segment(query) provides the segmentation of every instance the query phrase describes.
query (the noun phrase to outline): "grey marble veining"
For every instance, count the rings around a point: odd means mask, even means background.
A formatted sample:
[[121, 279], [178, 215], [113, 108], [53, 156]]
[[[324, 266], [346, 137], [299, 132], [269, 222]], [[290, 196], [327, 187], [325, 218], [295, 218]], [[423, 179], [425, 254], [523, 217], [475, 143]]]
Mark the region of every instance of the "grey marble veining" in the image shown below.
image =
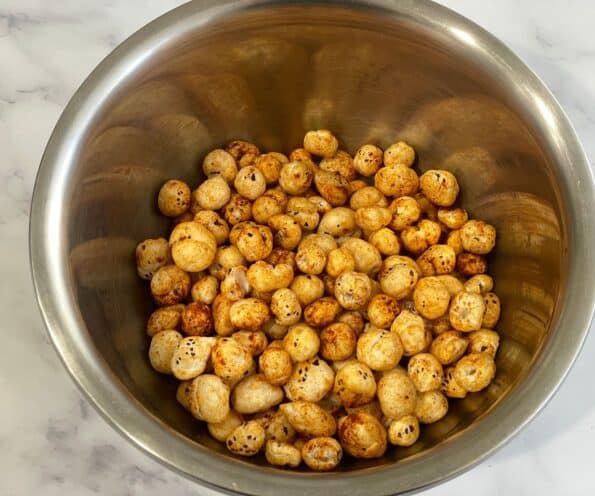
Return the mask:
[[[0, 0], [0, 314], [3, 322], [0, 361], [0, 495], [84, 496], [90, 494], [128, 495], [194, 494], [215, 495], [166, 469], [127, 443], [87, 404], [68, 377], [49, 342], [36, 307], [29, 274], [27, 240], [29, 202], [38, 163], [48, 137], [67, 100], [94, 66], [118, 43], [147, 22], [182, 2], [175, 0]], [[595, 337], [591, 335], [571, 375], [546, 410], [510, 444], [475, 469], [426, 493], [430, 495], [481, 494], [486, 496], [512, 494], [516, 496], [540, 494], [591, 495], [595, 493], [592, 448], [595, 443], [595, 396], [592, 385], [595, 374]], [[513, 48], [548, 84], [576, 126], [591, 161], [595, 156], [595, 37], [592, 25], [595, 14], [595, 2], [588, 0], [501, 0], [495, 3], [472, 0], [444, 0], [440, 2], [475, 20]]]

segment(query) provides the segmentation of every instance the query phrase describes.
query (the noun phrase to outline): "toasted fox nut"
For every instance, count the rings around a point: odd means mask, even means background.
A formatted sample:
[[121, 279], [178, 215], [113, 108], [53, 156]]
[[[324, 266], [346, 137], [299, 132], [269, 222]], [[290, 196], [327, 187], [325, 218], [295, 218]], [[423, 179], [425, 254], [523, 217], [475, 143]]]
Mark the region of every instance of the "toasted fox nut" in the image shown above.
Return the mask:
[[469, 342], [469, 349], [470, 353], [486, 353], [494, 359], [498, 348], [500, 339], [498, 333], [489, 329], [480, 329], [480, 330], [472, 332], [468, 334]]
[[210, 307], [208, 305], [198, 302], [194, 302], [187, 305], [181, 313], [181, 326], [183, 333], [189, 336], [206, 336], [213, 333], [214, 325]]
[[230, 230], [226, 221], [215, 212], [211, 210], [201, 210], [195, 214], [193, 220], [198, 223], [203, 225], [213, 234], [218, 245], [224, 244], [228, 239]]
[[427, 424], [436, 422], [443, 418], [448, 413], [448, 400], [440, 390], [432, 390], [418, 393], [415, 411], [415, 415], [418, 419], [420, 423]]
[[294, 468], [300, 465], [301, 461], [301, 454], [300, 450], [291, 444], [270, 440], [266, 442], [265, 453], [266, 460], [272, 465], [281, 466], [288, 466]]
[[456, 331], [449, 330], [438, 335], [432, 342], [430, 349], [430, 353], [435, 356], [442, 365], [447, 365], [456, 362], [465, 353], [469, 341], [466, 337], [462, 337], [460, 333]]
[[479, 220], [469, 220], [460, 228], [461, 240], [463, 249], [468, 252], [479, 255], [484, 255], [488, 253], [494, 248], [496, 240], [496, 229], [491, 225]]
[[431, 320], [436, 319], [444, 315], [448, 311], [450, 300], [450, 295], [445, 285], [434, 277], [425, 277], [418, 280], [413, 292], [413, 299], [416, 311], [423, 317]]
[[267, 262], [260, 260], [252, 264], [247, 271], [247, 284], [259, 292], [265, 292], [274, 291], [278, 289], [285, 288], [292, 282], [294, 273], [292, 267], [282, 263], [277, 265], [273, 265]]
[[490, 292], [483, 295], [485, 307], [485, 309], [482, 321], [481, 327], [486, 328], [491, 328], [495, 327], [500, 317], [501, 306], [500, 305], [500, 301], [497, 295], [492, 292]]
[[290, 287], [296, 294], [301, 305], [305, 306], [320, 298], [324, 295], [325, 286], [322, 280], [316, 276], [312, 275], [298, 275], [293, 281]]
[[314, 174], [314, 183], [320, 195], [333, 206], [338, 207], [346, 204], [349, 198], [350, 192], [350, 188], [348, 180], [336, 172], [332, 172], [321, 169], [317, 169]]
[[408, 365], [408, 374], [418, 391], [423, 392], [439, 389], [442, 383], [443, 373], [442, 365], [435, 356], [429, 353], [420, 353], [410, 358]]
[[174, 376], [181, 380], [188, 380], [198, 376], [204, 372], [213, 347], [216, 341], [215, 337], [196, 337], [192, 336], [181, 339], [171, 359], [171, 369]]
[[353, 165], [357, 172], [365, 176], [373, 176], [383, 164], [383, 151], [378, 147], [371, 144], [366, 144], [358, 149], [353, 159]]
[[226, 381], [232, 383], [246, 376], [249, 372], [253, 364], [252, 354], [237, 341], [231, 338], [222, 338], [217, 341], [213, 347], [211, 355], [214, 373]]
[[367, 308], [367, 316], [369, 321], [372, 325], [381, 329], [388, 329], [400, 311], [400, 307], [398, 302], [394, 297], [381, 293], [372, 297]]
[[385, 195], [394, 197], [409, 196], [417, 192], [419, 185], [419, 178], [414, 170], [404, 165], [398, 165], [390, 167], [383, 167], [379, 169], [374, 178], [374, 186]]
[[496, 366], [492, 357], [487, 353], [472, 353], [463, 357], [456, 363], [454, 371], [454, 378], [459, 385], [469, 392], [477, 392], [487, 387], [494, 377], [496, 372]]
[[389, 331], [378, 329], [371, 329], [361, 334], [357, 342], [357, 360], [365, 364], [373, 370], [383, 371], [392, 369], [398, 364], [403, 354], [403, 348], [398, 335]]
[[270, 313], [268, 305], [263, 301], [257, 298], [246, 298], [241, 300], [234, 302], [230, 309], [230, 319], [232, 324], [236, 329], [254, 331], [261, 329], [270, 317]]
[[274, 407], [266, 411], [255, 414], [251, 419], [258, 421], [263, 427], [265, 431], [265, 437], [267, 441], [270, 440], [286, 443], [292, 443], [295, 441], [297, 433], [293, 427], [292, 427], [284, 413], [275, 407]]
[[275, 291], [273, 294], [270, 306], [272, 312], [275, 317], [277, 322], [281, 325], [287, 326], [295, 324], [300, 320], [302, 313], [302, 309], [297, 296], [295, 292], [288, 288], [283, 288]]
[[302, 230], [297, 220], [291, 216], [286, 214], [279, 214], [273, 216], [268, 219], [268, 224], [274, 233], [274, 243], [275, 245], [287, 250], [293, 250], [300, 242], [302, 238]]
[[246, 266], [246, 260], [237, 248], [238, 247], [232, 245], [230, 246], [220, 246], [217, 250], [213, 264], [209, 268], [209, 273], [219, 280], [223, 280], [229, 268], [242, 265], [242, 266]]
[[230, 201], [223, 207], [222, 212], [224, 218], [229, 224], [233, 226], [241, 222], [249, 221], [252, 217], [252, 202], [248, 199], [239, 194], [235, 193], [231, 195]]
[[259, 356], [259, 366], [261, 371], [268, 382], [273, 385], [284, 385], [289, 379], [293, 371], [293, 363], [290, 355], [283, 349], [268, 348]]
[[301, 449], [301, 455], [304, 462], [310, 469], [318, 471], [328, 471], [333, 469], [338, 466], [342, 458], [342, 448], [339, 442], [335, 439], [331, 437], [314, 437], [306, 442]]
[[165, 330], [157, 333], [152, 338], [149, 350], [149, 359], [152, 366], [156, 371], [165, 374], [171, 374], [172, 370], [171, 365], [172, 359], [181, 340], [182, 340], [182, 336], [179, 332], [172, 330]]
[[291, 327], [285, 336], [283, 341], [285, 350], [287, 351], [295, 362], [301, 362], [314, 357], [318, 352], [320, 345], [320, 339], [317, 332], [309, 326], [305, 324], [298, 324]]
[[341, 242], [341, 248], [347, 249], [352, 255], [355, 261], [355, 271], [372, 275], [377, 273], [381, 269], [382, 259], [380, 253], [373, 245], [361, 239], [354, 237], [349, 237]]
[[302, 400], [316, 402], [322, 400], [333, 387], [334, 379], [335, 375], [333, 369], [322, 359], [315, 357], [315, 358], [301, 362], [296, 363], [292, 375], [289, 380], [284, 386], [285, 393], [288, 399], [292, 401]]
[[455, 202], [459, 192], [459, 186], [455, 176], [451, 172], [443, 170], [428, 170], [421, 176], [419, 181], [421, 191], [431, 202], [440, 207], [449, 207]]
[[242, 167], [238, 172], [234, 180], [233, 185], [238, 193], [249, 200], [255, 200], [266, 191], [266, 180], [262, 172], [257, 168], [251, 165], [247, 167]]
[[336, 154], [338, 147], [338, 140], [330, 131], [322, 129], [320, 130], [312, 131], [308, 131], [304, 137], [304, 148], [311, 154], [322, 157], [332, 157]]
[[413, 255], [419, 255], [426, 251], [430, 245], [429, 245], [424, 231], [418, 226], [409, 226], [402, 230], [400, 235], [400, 239], [404, 248]]
[[321, 160], [319, 165], [320, 169], [338, 174], [342, 177], [349, 181], [355, 180], [358, 175], [357, 171], [354, 166], [354, 160], [348, 152], [338, 149], [334, 156], [325, 158]]
[[190, 397], [191, 385], [192, 381], [190, 380], [180, 381], [176, 390], [176, 399], [178, 402], [185, 410], [190, 411]]
[[311, 164], [303, 161], [292, 161], [283, 165], [280, 172], [279, 181], [280, 187], [287, 193], [291, 195], [301, 195], [307, 192], [311, 185], [314, 175]]
[[284, 398], [283, 390], [277, 385], [270, 384], [266, 379], [263, 374], [256, 374], [247, 377], [239, 382], [235, 387], [232, 393], [231, 400], [234, 409], [241, 414], [251, 414], [264, 411], [280, 403]]
[[268, 337], [273, 340], [282, 340], [288, 331], [288, 327], [278, 324], [274, 319], [270, 319], [263, 327], [263, 330]]
[[466, 397], [467, 391], [461, 386], [457, 383], [454, 377], [454, 373], [455, 367], [451, 366], [444, 370], [443, 382], [442, 380], [441, 390], [443, 394], [450, 398], [456, 398], [461, 399]]
[[330, 204], [327, 200], [321, 196], [314, 195], [316, 196], [308, 196], [308, 200], [315, 205], [316, 211], [319, 215], [319, 218], [329, 211], [334, 207]]
[[445, 274], [443, 275], [434, 276], [435, 279], [440, 281], [447, 289], [451, 297], [465, 290], [463, 284], [460, 279], [452, 275]]
[[190, 290], [191, 279], [188, 273], [175, 265], [167, 265], [162, 267], [156, 272], [151, 280], [151, 293], [156, 304], [162, 306], [176, 305], [186, 299]]
[[303, 247], [299, 247], [296, 257], [296, 264], [299, 270], [306, 274], [310, 274], [317, 275], [322, 273], [326, 264], [326, 254], [321, 248], [313, 244]]
[[458, 271], [462, 274], [467, 276], [471, 276], [485, 273], [487, 270], [487, 262], [483, 256], [469, 253], [462, 253], [457, 256], [457, 262], [456, 267]]
[[391, 328], [391, 332], [396, 332], [401, 340], [403, 347], [403, 356], [411, 356], [425, 350], [427, 346], [426, 337], [426, 331], [422, 317], [413, 313], [408, 310], [402, 310], [392, 323]]
[[152, 312], [147, 323], [147, 333], [149, 337], [152, 337], [159, 332], [165, 330], [175, 330], [179, 328], [181, 317], [181, 313], [185, 305], [175, 305], [171, 306], [161, 307]]
[[268, 340], [266, 334], [262, 331], [237, 331], [231, 337], [242, 346], [254, 357], [260, 355], [266, 348], [268, 344]]
[[337, 322], [345, 323], [351, 327], [355, 331], [356, 336], [362, 333], [364, 328], [365, 322], [362, 313], [358, 311], [344, 311], [337, 317]]
[[281, 264], [287, 265], [293, 269], [291, 270], [295, 270], [296, 266], [295, 261], [295, 253], [291, 251], [285, 249], [279, 248], [273, 248], [271, 254], [264, 260], [274, 266]]
[[395, 255], [387, 257], [383, 262], [378, 277], [378, 281], [383, 292], [397, 299], [402, 299], [408, 296], [417, 283], [419, 275], [419, 269], [414, 261], [408, 257]]
[[280, 411], [285, 415], [292, 426], [298, 433], [308, 436], [317, 437], [334, 435], [336, 431], [336, 422], [332, 415], [315, 403], [300, 400], [287, 403], [284, 403], [279, 406]]
[[235, 454], [243, 456], [253, 456], [257, 454], [265, 443], [265, 432], [263, 427], [257, 422], [252, 420], [241, 424], [230, 433], [226, 441], [226, 445], [229, 451]]
[[412, 446], [418, 439], [420, 434], [420, 429], [418, 419], [413, 415], [407, 415], [396, 420], [391, 421], [388, 428], [388, 439], [391, 444], [404, 447]]
[[203, 225], [193, 221], [178, 224], [172, 231], [169, 242], [171, 247], [171, 251], [172, 257], [176, 265], [188, 272], [198, 272], [206, 269], [213, 263], [217, 250], [217, 242], [215, 236]]
[[494, 284], [492, 277], [486, 274], [479, 274], [471, 277], [464, 283], [464, 290], [473, 293], [484, 294], [492, 291]]
[[380, 420], [384, 417], [383, 413], [377, 400], [374, 400], [366, 404], [354, 407], [349, 407], [345, 408], [347, 414], [362, 412], [370, 414]]
[[332, 297], [323, 297], [309, 304], [304, 310], [304, 319], [311, 327], [324, 327], [332, 323], [335, 319], [341, 308], [336, 299]]
[[340, 322], [335, 322], [325, 327], [320, 334], [320, 354], [327, 360], [335, 361], [338, 360], [345, 360], [353, 355], [355, 351], [357, 338], [354, 330], [348, 324]]
[[335, 237], [349, 235], [354, 232], [356, 227], [355, 218], [355, 213], [350, 208], [342, 207], [335, 207], [324, 215], [319, 223], [317, 232], [320, 234], [328, 234]]
[[230, 240], [232, 244], [236, 245], [241, 254], [250, 262], [265, 259], [271, 253], [273, 246], [273, 236], [269, 227], [250, 223], [235, 226], [230, 233]]
[[335, 296], [340, 305], [347, 310], [358, 310], [366, 307], [372, 295], [372, 284], [370, 279], [366, 274], [350, 271], [341, 274], [335, 281]]
[[358, 226], [365, 231], [376, 231], [386, 226], [391, 222], [392, 214], [388, 208], [384, 207], [364, 207], [357, 210], [355, 214], [355, 219]]
[[305, 197], [296, 197], [294, 196], [289, 199], [287, 206], [287, 215], [291, 216], [299, 224], [300, 228], [306, 231], [312, 231], [316, 229], [320, 220], [320, 215], [318, 212], [315, 204]]
[[341, 444], [347, 453], [356, 458], [376, 458], [382, 456], [386, 450], [387, 446], [387, 434], [385, 429], [379, 421], [372, 415], [362, 412], [347, 415], [339, 421], [338, 430], [338, 434]]
[[337, 277], [342, 273], [346, 271], [353, 271], [355, 268], [355, 260], [353, 255], [347, 248], [342, 247], [331, 250], [328, 254], [326, 265], [326, 272], [332, 277]]
[[367, 185], [356, 191], [351, 195], [349, 205], [352, 210], [356, 211], [361, 208], [380, 207], [388, 207], [388, 201], [384, 194], [375, 187]]
[[234, 302], [219, 294], [215, 298], [212, 305], [212, 312], [214, 328], [217, 335], [222, 336], [228, 336], [232, 334], [234, 330], [234, 327], [231, 322], [230, 315], [230, 309]]
[[384, 227], [370, 234], [367, 241], [374, 246], [381, 254], [386, 256], [397, 255], [400, 253], [401, 248], [401, 244], [398, 237], [391, 229]]
[[452, 248], [457, 256], [462, 254], [463, 250], [460, 230], [452, 230], [447, 236], [446, 244]]
[[156, 239], [147, 239], [137, 245], [135, 253], [136, 258], [137, 272], [140, 277], [149, 281], [158, 269], [171, 262], [168, 242], [163, 238]]
[[193, 379], [190, 388], [190, 408], [194, 417], [209, 423], [215, 423], [222, 422], [229, 414], [230, 409], [229, 404], [230, 389], [220, 378], [212, 374], [203, 374]]
[[296, 148], [290, 152], [289, 157], [288, 155], [289, 161], [298, 161], [303, 160], [301, 161], [311, 162], [312, 160], [312, 155], [309, 151], [304, 148]]
[[412, 147], [403, 141], [400, 141], [389, 146], [384, 152], [384, 162], [385, 166], [390, 167], [402, 165], [409, 168], [413, 163], [415, 159], [415, 152]]
[[281, 168], [283, 163], [287, 163], [287, 158], [285, 157], [285, 161], [280, 160], [280, 158], [273, 153], [267, 153], [256, 157], [254, 161], [254, 165], [262, 174], [268, 186], [278, 182]]
[[429, 276], [450, 274], [454, 271], [456, 264], [456, 256], [455, 252], [450, 246], [441, 244], [435, 244], [424, 251], [416, 261], [421, 271], [423, 276]]
[[253, 203], [251, 208], [252, 216], [257, 223], [261, 224], [267, 224], [269, 219], [274, 216], [284, 214], [287, 203], [288, 203], [287, 196], [282, 190], [278, 189], [271, 195], [271, 189], [258, 197]]
[[240, 160], [243, 156], [248, 155], [259, 156], [260, 152], [259, 148], [254, 144], [245, 141], [239, 140], [234, 140], [229, 142], [226, 146], [225, 150], [233, 156], [235, 160]]
[[327, 234], [312, 233], [305, 236], [301, 241], [298, 246], [298, 250], [306, 248], [313, 245], [317, 246], [322, 249], [327, 256], [333, 249], [339, 248], [337, 242], [331, 235]]
[[214, 176], [201, 183], [196, 192], [195, 198], [198, 204], [202, 209], [209, 210], [218, 210], [228, 203], [231, 197], [231, 191], [229, 185], [222, 176]]
[[469, 332], [481, 329], [485, 308], [485, 304], [482, 296], [474, 293], [470, 293], [463, 291], [453, 297], [450, 305], [449, 316], [452, 327], [456, 330], [464, 332]]
[[376, 393], [376, 382], [372, 370], [366, 365], [356, 360], [354, 360], [345, 365], [336, 372], [333, 391], [339, 399], [344, 407], [354, 407], [362, 405], [372, 401]]
[[401, 418], [404, 416], [414, 414], [417, 398], [417, 394], [415, 386], [405, 371], [398, 370], [386, 372], [380, 379], [378, 383], [377, 392], [380, 407], [384, 415], [389, 418]]
[[391, 212], [392, 216], [390, 224], [391, 230], [400, 231], [414, 224], [419, 220], [421, 213], [418, 202], [412, 197], [408, 196], [402, 196], [393, 200], [388, 207]]
[[216, 296], [219, 288], [219, 282], [214, 276], [208, 275], [200, 278], [191, 288], [191, 296], [193, 301], [209, 305], [212, 303]]
[[207, 426], [209, 432], [212, 437], [221, 442], [225, 442], [229, 436], [237, 427], [243, 423], [243, 419], [241, 415], [234, 410], [230, 410], [227, 416], [222, 421], [214, 423], [208, 423]]
[[443, 224], [450, 229], [460, 229], [466, 223], [468, 219], [468, 215], [466, 211], [462, 208], [439, 208], [437, 214], [438, 220]]
[[190, 205], [190, 201], [191, 191], [188, 185], [182, 181], [176, 180], [168, 180], [161, 188], [158, 195], [158, 207], [161, 213], [168, 217], [175, 217], [182, 214], [187, 211]]
[[221, 176], [229, 184], [233, 183], [234, 180], [237, 173], [237, 166], [236, 161], [233, 156], [224, 150], [220, 149], [215, 149], [207, 154], [203, 161], [202, 167], [203, 171], [207, 177], [212, 177]]
[[228, 269], [225, 277], [221, 283], [220, 288], [221, 294], [230, 300], [237, 301], [247, 296], [251, 289], [251, 288], [247, 275], [248, 270], [243, 266], [237, 266]]

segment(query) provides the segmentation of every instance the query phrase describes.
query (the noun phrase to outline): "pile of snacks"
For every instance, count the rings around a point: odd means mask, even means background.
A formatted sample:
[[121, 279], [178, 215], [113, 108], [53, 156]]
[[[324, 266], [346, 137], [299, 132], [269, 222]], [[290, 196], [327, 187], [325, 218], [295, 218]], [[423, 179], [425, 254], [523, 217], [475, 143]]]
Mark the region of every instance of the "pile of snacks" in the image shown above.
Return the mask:
[[419, 176], [412, 167], [416, 155], [412, 147], [401, 141], [383, 150], [372, 144], [363, 145], [353, 157], [339, 148], [338, 140], [327, 129], [307, 132], [303, 146], [287, 155], [275, 152], [263, 153], [253, 144], [237, 140], [210, 152], [201, 164], [207, 178], [194, 190], [181, 180], [166, 181], [158, 195], [160, 213], [174, 220], [169, 238], [146, 239], [136, 247], [137, 274], [148, 281], [157, 308], [148, 319], [149, 358], [154, 370], [181, 380], [176, 399], [197, 419], [206, 422], [210, 434], [236, 455], [252, 456], [262, 451], [272, 465], [296, 467], [303, 461], [312, 470], [331, 470], [339, 464], [344, 452], [359, 459], [383, 456], [388, 444], [410, 447], [420, 436], [420, 425], [436, 422], [447, 414], [450, 399], [485, 389], [494, 377], [499, 335], [493, 330], [500, 316], [500, 303], [487, 270], [486, 255], [495, 247], [496, 228], [480, 220], [471, 220], [464, 209], [455, 205], [460, 189], [454, 174], [444, 170], [429, 170]]

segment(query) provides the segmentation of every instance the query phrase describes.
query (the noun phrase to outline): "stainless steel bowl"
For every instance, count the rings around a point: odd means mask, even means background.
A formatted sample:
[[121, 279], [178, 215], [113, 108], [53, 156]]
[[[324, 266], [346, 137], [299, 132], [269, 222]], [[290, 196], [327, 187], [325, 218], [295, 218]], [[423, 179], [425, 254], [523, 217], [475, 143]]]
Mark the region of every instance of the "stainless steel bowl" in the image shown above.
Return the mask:
[[[482, 29], [448, 10], [426, 0], [280, 3], [248, 0], [236, 3], [205, 0], [188, 3], [148, 25], [115, 50], [92, 74], [69, 103], [50, 140], [39, 171], [32, 204], [30, 242], [33, 275], [40, 307], [54, 343], [72, 377], [99, 411], [135, 444], [177, 471], [224, 491], [263, 495], [344, 494], [373, 496], [400, 493], [438, 483], [476, 464], [517, 433], [541, 409], [559, 386], [581, 347], [594, 311], [595, 267], [592, 262], [594, 183], [589, 165], [568, 120], [546, 87], [512, 52]], [[420, 171], [439, 166], [456, 171], [461, 183], [464, 203], [471, 213], [496, 224], [500, 238], [491, 263], [503, 305], [497, 378], [487, 390], [454, 403], [446, 419], [425, 429], [421, 440], [410, 449], [390, 449], [384, 458], [370, 461], [347, 460], [338, 473], [323, 474], [279, 470], [266, 466], [261, 458], [241, 460], [230, 455], [174, 402], [175, 381], [152, 372], [148, 363], [144, 325], [151, 308], [147, 288], [135, 275], [133, 253], [137, 241], [166, 232], [167, 223], [157, 215], [154, 197], [164, 179], [176, 176], [197, 184], [200, 160], [207, 150], [239, 137], [257, 142], [263, 149], [288, 149], [298, 145], [305, 130], [321, 127], [335, 130], [349, 151], [370, 140], [385, 146], [397, 138], [408, 140], [418, 150]]]

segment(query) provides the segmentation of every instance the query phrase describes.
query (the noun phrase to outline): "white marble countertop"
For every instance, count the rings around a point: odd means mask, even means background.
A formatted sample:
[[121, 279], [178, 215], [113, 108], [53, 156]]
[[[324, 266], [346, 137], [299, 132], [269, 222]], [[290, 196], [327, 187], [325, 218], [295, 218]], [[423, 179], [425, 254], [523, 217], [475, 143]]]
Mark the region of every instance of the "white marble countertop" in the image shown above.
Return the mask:
[[[46, 140], [68, 99], [89, 72], [118, 43], [148, 21], [183, 2], [176, 0], [0, 0], [0, 312], [4, 321], [0, 352], [0, 496], [41, 494], [66, 496], [138, 494], [149, 496], [165, 494], [215, 494], [167, 470], [126, 442], [96, 414], [69, 379], [50, 343], [35, 304], [30, 276], [27, 248], [28, 209], [35, 175]], [[428, 495], [480, 494], [485, 495], [595, 495], [595, 472], [592, 451], [595, 444], [595, 359], [595, 337], [593, 333], [564, 385], [545, 411], [507, 446], [472, 471], [429, 491]], [[595, 18], [595, 3], [591, 0], [503, 0], [485, 3], [474, 0], [444, 0], [440, 2], [475, 20], [511, 46], [548, 84], [572, 119], [592, 161], [595, 157], [595, 38], [592, 23]]]

